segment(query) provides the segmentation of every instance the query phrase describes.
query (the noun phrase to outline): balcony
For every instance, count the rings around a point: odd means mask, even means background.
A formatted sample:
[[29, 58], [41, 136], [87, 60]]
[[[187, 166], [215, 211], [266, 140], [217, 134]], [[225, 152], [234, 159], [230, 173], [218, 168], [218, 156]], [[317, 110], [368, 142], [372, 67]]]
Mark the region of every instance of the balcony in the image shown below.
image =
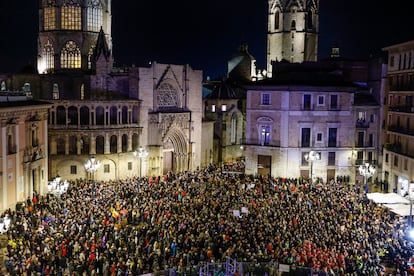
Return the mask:
[[371, 165], [377, 165], [377, 160], [368, 160], [358, 159], [356, 160], [355, 161], [355, 165], [358, 166], [363, 165], [367, 163], [369, 163]]
[[401, 143], [386, 143], [384, 146], [384, 147], [386, 150], [398, 153], [402, 152], [401, 151], [401, 147], [402, 149]]
[[7, 154], [16, 154], [17, 152], [17, 146], [15, 145], [10, 145], [12, 146], [8, 146], [7, 150]]
[[414, 158], [414, 154], [413, 152], [403, 148], [401, 144], [402, 143], [386, 143], [384, 146], [385, 149], [389, 151], [393, 152], [397, 154], [399, 154], [412, 158]]
[[258, 139], [242, 139], [241, 141], [241, 145], [251, 146], [255, 146], [272, 147], [280, 147], [280, 141], [274, 141], [264, 142]]
[[394, 84], [396, 85], [391, 85], [390, 87], [390, 91], [414, 91], [414, 85], [412, 84]]
[[364, 120], [358, 119], [356, 123], [356, 128], [369, 128], [369, 122], [367, 122]]
[[388, 131], [395, 132], [400, 134], [411, 135], [409, 136], [414, 136], [414, 130], [412, 130], [399, 126], [394, 125], [390, 125], [389, 127], [388, 125]]
[[391, 106], [389, 107], [389, 111], [397, 112], [408, 113], [414, 113], [414, 106], [410, 105], [397, 105], [395, 106]]

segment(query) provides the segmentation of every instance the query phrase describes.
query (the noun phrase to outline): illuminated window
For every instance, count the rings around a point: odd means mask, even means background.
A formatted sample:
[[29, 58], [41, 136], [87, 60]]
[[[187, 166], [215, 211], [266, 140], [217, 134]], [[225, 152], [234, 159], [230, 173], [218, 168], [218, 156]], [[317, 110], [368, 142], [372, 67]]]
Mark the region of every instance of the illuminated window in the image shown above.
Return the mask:
[[223, 104], [221, 108], [222, 113], [223, 112], [226, 112], [227, 110], [227, 105], [225, 104]]
[[216, 105], [213, 104], [211, 107], [211, 112], [216, 112]]
[[71, 30], [81, 30], [81, 7], [79, 1], [80, 0], [64, 0], [63, 3], [61, 14], [61, 19], [62, 29]]
[[90, 31], [98, 32], [99, 31], [101, 26], [102, 26], [102, 7], [99, 0], [91, 0], [89, 4], [87, 11], [87, 30]]
[[83, 100], [84, 100], [85, 94], [84, 88], [84, 84], [82, 82], [80, 89], [80, 99]]
[[94, 49], [94, 47], [91, 47], [88, 54], [88, 69], [92, 69], [92, 60]]
[[59, 87], [57, 83], [54, 83], [53, 86], [52, 99], [58, 100], [60, 96], [59, 93]]
[[44, 8], [44, 15], [43, 13], [44, 19], [44, 30], [54, 30], [56, 27], [56, 13], [55, 15], [56, 10], [54, 6], [53, 7], [54, 3], [50, 3], [49, 6]]
[[23, 87], [23, 91], [24, 91], [26, 95], [30, 95], [31, 93], [31, 87], [30, 83], [24, 83]]
[[54, 52], [53, 45], [48, 41], [43, 49], [43, 57], [45, 64], [46, 68], [45, 66], [46, 71], [54, 68]]
[[173, 86], [167, 83], [164, 83], [159, 87], [157, 95], [157, 99], [158, 105], [160, 108], [164, 108], [177, 107], [178, 105], [178, 100], [177, 93]]
[[68, 41], [66, 44], [64, 49], [62, 49], [61, 56], [61, 67], [64, 68], [81, 68], [81, 53], [79, 48], [74, 41]]
[[270, 141], [270, 126], [268, 125], [262, 125], [260, 128], [260, 144], [263, 145], [269, 145]]
[[1, 83], [0, 88], [1, 86], [0, 90], [2, 91], [6, 91], [6, 84], [4, 80], [2, 80]]

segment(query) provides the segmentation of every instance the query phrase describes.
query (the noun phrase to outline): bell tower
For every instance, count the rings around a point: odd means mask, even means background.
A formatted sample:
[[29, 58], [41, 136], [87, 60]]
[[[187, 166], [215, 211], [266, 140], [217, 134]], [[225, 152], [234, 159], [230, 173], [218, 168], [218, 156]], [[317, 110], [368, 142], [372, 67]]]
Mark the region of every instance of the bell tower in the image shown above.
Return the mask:
[[283, 61], [294, 63], [300, 63], [306, 61], [317, 61], [318, 40], [319, 28], [319, 0], [269, 0], [268, 19], [267, 48], [267, 68], [268, 76], [272, 77], [272, 63]]
[[[48, 74], [56, 72], [82, 72], [86, 73], [95, 70], [97, 57], [96, 54], [101, 52], [97, 47], [104, 47], [107, 51], [106, 57], [108, 66], [112, 67], [112, 53], [112, 49], [111, 26], [111, 0], [39, 0], [39, 21], [37, 69], [40, 74]], [[102, 44], [102, 36], [105, 38]]]

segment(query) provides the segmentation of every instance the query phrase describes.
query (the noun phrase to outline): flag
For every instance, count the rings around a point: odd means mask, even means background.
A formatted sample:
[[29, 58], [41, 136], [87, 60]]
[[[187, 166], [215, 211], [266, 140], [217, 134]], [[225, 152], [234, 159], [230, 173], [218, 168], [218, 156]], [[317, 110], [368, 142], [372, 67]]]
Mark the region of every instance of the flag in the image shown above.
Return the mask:
[[114, 209], [111, 205], [110, 209], [112, 214], [112, 218], [113, 217], [117, 219], [119, 216], [119, 212], [116, 211], [115, 208]]

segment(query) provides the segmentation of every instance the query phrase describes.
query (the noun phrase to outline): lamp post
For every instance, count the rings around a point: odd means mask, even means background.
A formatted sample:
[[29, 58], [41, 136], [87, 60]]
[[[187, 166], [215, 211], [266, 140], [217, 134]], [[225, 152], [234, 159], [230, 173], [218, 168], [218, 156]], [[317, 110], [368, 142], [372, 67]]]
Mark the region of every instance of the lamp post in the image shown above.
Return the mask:
[[310, 185], [312, 185], [313, 181], [313, 162], [316, 160], [320, 160], [321, 158], [321, 154], [315, 151], [311, 150], [309, 153], [305, 154], [305, 160], [308, 162], [310, 162]]
[[367, 162], [363, 165], [360, 165], [359, 168], [359, 173], [364, 176], [365, 180], [365, 193], [368, 193], [368, 179], [374, 175], [375, 171], [375, 167]]
[[138, 157], [140, 161], [140, 165], [139, 176], [141, 179], [142, 175], [142, 158], [146, 157], [148, 156], [148, 152], [141, 146], [137, 150], [133, 152], [134, 156]]
[[93, 156], [91, 156], [85, 164], [84, 166], [85, 166], [86, 171], [90, 173], [91, 175], [92, 184], [94, 181], [94, 174], [99, 168], [101, 164], [100, 165], [100, 161], [96, 160], [97, 159]]

